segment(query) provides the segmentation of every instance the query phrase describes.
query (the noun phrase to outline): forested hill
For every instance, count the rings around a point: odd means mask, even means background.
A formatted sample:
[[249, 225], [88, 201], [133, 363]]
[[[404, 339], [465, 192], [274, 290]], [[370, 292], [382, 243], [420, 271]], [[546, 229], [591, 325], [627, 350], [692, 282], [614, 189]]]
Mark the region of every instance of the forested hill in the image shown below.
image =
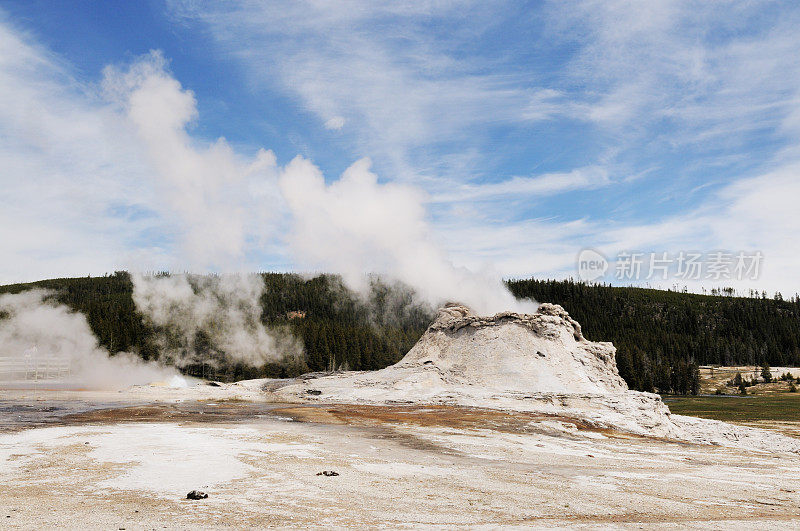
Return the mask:
[[[289, 330], [303, 341], [306, 363], [286, 365], [274, 362], [259, 368], [221, 363], [211, 374], [206, 366], [190, 366], [182, 369], [189, 374], [224, 380], [263, 377], [280, 377], [295, 376], [303, 372], [345, 368], [355, 370], [373, 370], [385, 367], [399, 361], [421, 336], [434, 316], [433, 310], [413, 304], [410, 293], [375, 282], [369, 300], [365, 301], [346, 290], [337, 277], [324, 274], [308, 280], [295, 274], [264, 273], [265, 292], [261, 299], [262, 313], [261, 320], [266, 325]], [[53, 291], [55, 300], [85, 315], [100, 344], [112, 353], [123, 351], [135, 352], [145, 359], [154, 359], [159, 356], [154, 335], [162, 331], [149, 324], [136, 309], [132, 297], [133, 285], [128, 272], [117, 272], [111, 276], [53, 279], [31, 283], [0, 286], [0, 293], [16, 293], [35, 288]]]
[[[800, 365], [800, 301], [700, 295], [656, 290], [589, 285], [567, 281], [516, 280], [507, 282], [514, 295], [563, 305], [582, 326], [587, 339], [612, 342], [618, 347], [617, 362], [622, 375], [633, 389], [691, 393], [698, 364]], [[433, 316], [433, 310], [412, 304], [409, 294], [396, 292], [379, 283], [366, 303], [344, 290], [336, 277], [324, 275], [308, 280], [292, 274], [268, 273], [262, 275], [266, 288], [262, 301], [262, 320], [265, 324], [287, 328], [304, 341], [305, 364], [286, 366], [274, 363], [256, 369], [238, 365], [218, 367], [212, 376], [222, 379], [264, 376], [286, 376], [309, 370], [323, 370], [346, 367], [355, 370], [378, 369], [398, 361], [423, 333]], [[48, 280], [0, 287], [0, 295], [39, 287], [53, 291], [58, 301], [85, 314], [100, 343], [111, 352], [132, 351], [148, 359], [157, 357], [152, 328], [137, 312], [132, 300], [132, 283], [127, 272], [102, 277]], [[187, 371], [199, 375], [200, 367], [187, 367]]]
[[529, 297], [562, 305], [582, 326], [585, 336], [592, 340], [613, 342], [617, 348], [617, 363], [621, 374], [632, 388], [644, 390], [673, 388], [682, 363], [693, 362], [698, 364], [800, 366], [800, 299], [796, 296], [789, 300], [704, 295], [638, 288], [591, 285], [569, 281], [531, 280], [512, 280], [507, 284], [517, 297]]

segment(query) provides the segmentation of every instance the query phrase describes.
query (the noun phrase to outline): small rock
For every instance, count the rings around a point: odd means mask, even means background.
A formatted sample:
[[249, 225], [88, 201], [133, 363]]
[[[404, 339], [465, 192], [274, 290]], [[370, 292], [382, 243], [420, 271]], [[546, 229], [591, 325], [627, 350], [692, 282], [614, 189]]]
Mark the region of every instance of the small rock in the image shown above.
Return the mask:
[[329, 477], [335, 476], [339, 476], [339, 473], [335, 471], [331, 471], [327, 470], [325, 471], [319, 472], [315, 475], [320, 476], [320, 475], [324, 476]]
[[312, 389], [308, 389], [307, 391], [306, 389], [306, 394], [311, 395], [316, 395], [314, 396], [321, 395], [321, 391], [320, 390]]
[[192, 490], [187, 494], [186, 498], [192, 500], [197, 500], [204, 499], [208, 498], [208, 494], [204, 493], [206, 492], [196, 490]]

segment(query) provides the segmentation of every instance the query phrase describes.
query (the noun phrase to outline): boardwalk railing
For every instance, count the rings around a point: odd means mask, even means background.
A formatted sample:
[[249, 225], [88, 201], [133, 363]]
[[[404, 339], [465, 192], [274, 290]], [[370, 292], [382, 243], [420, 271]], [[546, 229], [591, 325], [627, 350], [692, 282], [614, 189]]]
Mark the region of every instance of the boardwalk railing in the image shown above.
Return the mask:
[[19, 380], [39, 380], [62, 379], [69, 378], [70, 374], [70, 362], [68, 358], [50, 357], [22, 358], [0, 357], [0, 381]]

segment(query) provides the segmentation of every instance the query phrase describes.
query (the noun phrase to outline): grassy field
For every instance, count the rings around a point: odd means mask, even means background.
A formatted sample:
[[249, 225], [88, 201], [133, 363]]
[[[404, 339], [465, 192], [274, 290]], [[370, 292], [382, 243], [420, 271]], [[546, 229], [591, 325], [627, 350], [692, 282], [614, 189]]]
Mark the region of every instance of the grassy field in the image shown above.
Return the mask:
[[673, 413], [732, 422], [780, 421], [785, 422], [800, 421], [800, 393], [779, 393], [745, 396], [664, 396], [663, 399]]

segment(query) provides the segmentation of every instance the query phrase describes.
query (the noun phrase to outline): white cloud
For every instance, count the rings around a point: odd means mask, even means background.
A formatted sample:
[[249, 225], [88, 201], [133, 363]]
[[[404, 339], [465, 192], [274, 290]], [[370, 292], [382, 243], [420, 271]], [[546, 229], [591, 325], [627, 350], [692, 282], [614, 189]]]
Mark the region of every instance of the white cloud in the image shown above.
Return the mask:
[[[578, 51], [565, 71], [576, 82], [588, 84], [589, 90], [570, 95], [584, 105], [586, 116], [602, 125], [626, 129], [625, 136], [648, 137], [664, 134], [676, 145], [701, 142], [708, 148], [715, 142], [742, 142], [745, 134], [778, 124], [786, 113], [796, 105], [800, 67], [795, 58], [798, 41], [796, 29], [800, 13], [792, 9], [771, 10], [775, 5], [769, 2], [730, 2], [652, 1], [645, 4], [629, 0], [587, 1], [576, 4], [550, 3], [549, 17], [555, 24], [554, 37], [576, 43]], [[718, 130], [715, 138], [709, 137], [708, 132]]]
[[[542, 121], [557, 112], [552, 91], [530, 86], [530, 76], [520, 69], [506, 68], [502, 71], [491, 71], [489, 60], [477, 61], [459, 58], [458, 50], [491, 25], [490, 8], [478, 2], [297, 2], [288, 0], [276, 2], [243, 2], [221, 6], [188, 2], [169, 2], [175, 17], [205, 23], [221, 47], [243, 63], [246, 72], [261, 86], [275, 87], [299, 99], [305, 108], [316, 114], [327, 127], [346, 121], [360, 151], [381, 159], [381, 166], [390, 168], [393, 178], [416, 179], [427, 166], [435, 164], [440, 154], [429, 154], [433, 145], [457, 141], [466, 149], [487, 125]], [[426, 25], [462, 19], [469, 10], [469, 30], [448, 32], [448, 38], [437, 37]]]
[[3, 258], [0, 282], [33, 280], [57, 274], [78, 276], [111, 271], [122, 266], [128, 250], [141, 233], [154, 229], [154, 220], [148, 208], [152, 195], [137, 184], [146, 171], [130, 131], [118, 117], [96, 98], [93, 88], [76, 82], [58, 58], [0, 19], [0, 186], [0, 254]]
[[[612, 260], [620, 251], [650, 253], [668, 252], [673, 258], [681, 251], [699, 251], [705, 253], [721, 250], [733, 252], [761, 252], [764, 258], [759, 278], [687, 281], [671, 278], [665, 281], [651, 280], [654, 286], [665, 288], [687, 285], [690, 290], [699, 291], [704, 287], [733, 286], [745, 294], [748, 289], [765, 290], [771, 295], [780, 290], [786, 297], [800, 292], [800, 256], [794, 243], [800, 230], [800, 211], [796, 206], [800, 191], [800, 163], [787, 163], [769, 171], [738, 180], [717, 190], [695, 208], [642, 221], [616, 221], [610, 217], [588, 217], [576, 220], [547, 218], [512, 221], [492, 219], [495, 214], [484, 209], [466, 210], [458, 216], [443, 216], [435, 225], [435, 237], [445, 245], [455, 263], [476, 270], [489, 264], [507, 276], [561, 278], [576, 276], [576, 258], [582, 248], [596, 248]], [[605, 280], [614, 280], [613, 268]]]
[[[469, 180], [493, 160], [489, 151], [467, 158], [473, 163], [466, 173], [436, 161], [454, 154], [447, 142], [459, 144], [459, 150], [491, 148], [480, 141], [486, 127], [554, 120], [589, 123], [599, 127], [583, 132], [600, 145], [614, 144], [632, 168], [653, 141], [665, 147], [687, 145], [707, 153], [720, 146], [740, 146], [754, 133], [766, 127], [777, 128], [796, 105], [800, 67], [795, 59], [798, 40], [795, 29], [800, 13], [786, 7], [777, 17], [770, 2], [723, 2], [655, 1], [644, 4], [627, 0], [571, 2], [549, 2], [536, 9], [524, 10], [533, 29], [543, 20], [543, 35], [510, 33], [508, 39], [528, 38], [522, 42], [489, 41], [481, 54], [469, 48], [487, 32], [521, 14], [510, 3], [500, 8], [470, 1], [389, 3], [359, 2], [244, 2], [224, 6], [171, 1], [174, 16], [204, 23], [224, 51], [230, 52], [261, 87], [278, 88], [295, 97], [326, 124], [343, 117], [357, 140], [358, 153], [368, 152], [395, 178], [416, 178], [431, 171], [458, 181]], [[434, 27], [447, 27], [447, 34], [434, 31]]]
[[[450, 259], [475, 271], [490, 265], [501, 274], [571, 274], [578, 250], [592, 245], [610, 253], [624, 249], [759, 249], [765, 253], [764, 287], [797, 291], [798, 253], [791, 247], [800, 225], [792, 199], [798, 196], [797, 69], [792, 16], [768, 29], [747, 33], [734, 16], [751, 17], [759, 5], [701, 9], [696, 17], [681, 3], [658, 4], [647, 13], [623, 3], [605, 2], [563, 11], [552, 3], [550, 16], [586, 30], [570, 37], [579, 50], [564, 77], [592, 88], [580, 94], [535, 83], [520, 88], [519, 79], [485, 72], [454, 60], [451, 48], [421, 33], [413, 23], [420, 17], [445, 17], [457, 12], [448, 4], [352, 4], [342, 11], [315, 4], [313, 14], [293, 3], [213, 12], [206, 19], [226, 48], [240, 52], [249, 68], [272, 62], [285, 89], [299, 96], [327, 127], [345, 125], [364, 140], [363, 150], [394, 161], [399, 171], [383, 184], [359, 161], [339, 181], [326, 185], [320, 171], [303, 158], [281, 170], [270, 151], [247, 157], [222, 140], [209, 145], [192, 137], [186, 128], [197, 116], [195, 97], [173, 78], [158, 54], [106, 73], [105, 93], [72, 77], [68, 66], [4, 21], [0, 23], [0, 207], [0, 282], [107, 272], [147, 256], [154, 268], [178, 264], [177, 256], [213, 269], [245, 257], [247, 268], [265, 264], [251, 258], [263, 245], [285, 254], [272, 228], [288, 211], [297, 217], [297, 265], [306, 268], [332, 268], [356, 277], [353, 261], [363, 270], [390, 272], [423, 285], [431, 281], [444, 287]], [[749, 133], [766, 128], [785, 138], [785, 149], [742, 177], [739, 172], [698, 206], [648, 219], [617, 221], [613, 215], [595, 211], [584, 216], [529, 213], [520, 221], [510, 200], [601, 188], [620, 181], [612, 169], [635, 148], [649, 148], [647, 128], [665, 119], [678, 125], [656, 135], [674, 148], [700, 142], [709, 146], [734, 145]], [[584, 118], [612, 129], [621, 146], [605, 159], [562, 171], [476, 184], [472, 170], [485, 162], [485, 154], [470, 144], [459, 154], [430, 152], [427, 170], [439, 163], [457, 169], [445, 179], [419, 180], [431, 197], [391, 182], [419, 172], [408, 153], [445, 138], [459, 140], [493, 121], [552, 120], [561, 116]], [[715, 47], [697, 37], [721, 9], [732, 9], [727, 32], [746, 32], [740, 39], [724, 38]], [[239, 38], [265, 38], [270, 47], [239, 47]], [[279, 176], [290, 204], [285, 206], [275, 185]], [[420, 204], [433, 206], [434, 223]], [[262, 28], [263, 17], [271, 17], [273, 29]], [[424, 277], [425, 263], [438, 273]], [[368, 31], [378, 21], [384, 31]], [[387, 24], [400, 13], [400, 25]], [[102, 98], [114, 94], [115, 106]], [[638, 159], [623, 161], [634, 168]]]
[[456, 185], [450, 190], [441, 193], [434, 196], [433, 202], [457, 202], [493, 199], [510, 196], [546, 196], [570, 191], [583, 190], [591, 190], [612, 184], [606, 169], [598, 167], [588, 167], [573, 170], [569, 172], [544, 174], [534, 177], [515, 177], [508, 180], [495, 183]]
[[345, 123], [345, 119], [340, 116], [336, 116], [324, 122], [325, 128], [331, 130], [340, 130], [344, 127]]
[[[482, 4], [469, 2], [320, 4], [303, 2], [243, 3], [234, 7], [174, 6], [174, 12], [206, 25], [223, 48], [256, 76], [267, 71], [271, 77], [254, 78], [263, 86], [278, 87], [296, 97], [324, 122], [343, 116], [358, 141], [358, 153], [370, 153], [391, 180], [411, 177], [429, 193], [437, 233], [461, 263], [478, 264], [491, 260], [503, 273], [566, 272], [581, 246], [603, 246], [606, 250], [640, 248], [770, 248], [775, 276], [764, 282], [796, 286], [788, 272], [795, 260], [775, 241], [789, 237], [793, 214], [782, 207], [757, 213], [746, 208], [753, 193], [761, 205], [783, 205], [791, 184], [774, 173], [791, 172], [800, 153], [797, 113], [800, 67], [796, 59], [798, 11], [768, 2], [697, 2], [612, 0], [573, 3], [549, 2], [529, 15], [545, 21], [543, 34], [524, 45], [543, 49], [541, 65], [505, 41], [487, 53], [505, 62], [491, 64], [484, 55], [464, 51], [464, 43], [477, 41], [492, 24], [506, 16], [502, 9], [485, 18], [473, 16]], [[541, 175], [485, 178], [494, 155], [472, 141], [493, 123], [518, 124], [552, 120], [555, 125], [584, 122], [574, 133], [600, 149], [596, 160]], [[526, 199], [585, 190], [599, 190], [612, 184], [620, 187], [618, 209], [641, 205], [651, 197], [637, 190], [667, 188], [675, 197], [702, 190], [706, 200], [688, 210], [660, 210], [657, 218], [640, 217], [617, 221], [614, 214], [592, 210], [578, 220], [561, 214], [555, 201], [540, 213], [518, 212]], [[707, 168], [732, 168], [728, 176], [715, 176], [717, 194], [699, 178], [681, 180], [681, 164], [695, 176]], [[770, 142], [756, 161], [746, 155], [751, 144]], [[630, 174], [644, 175], [648, 185], [624, 186]], [[452, 29], [446, 37], [428, 32], [435, 25]], [[440, 146], [442, 138], [459, 145], [459, 154]], [[744, 184], [759, 182], [757, 193]]]

